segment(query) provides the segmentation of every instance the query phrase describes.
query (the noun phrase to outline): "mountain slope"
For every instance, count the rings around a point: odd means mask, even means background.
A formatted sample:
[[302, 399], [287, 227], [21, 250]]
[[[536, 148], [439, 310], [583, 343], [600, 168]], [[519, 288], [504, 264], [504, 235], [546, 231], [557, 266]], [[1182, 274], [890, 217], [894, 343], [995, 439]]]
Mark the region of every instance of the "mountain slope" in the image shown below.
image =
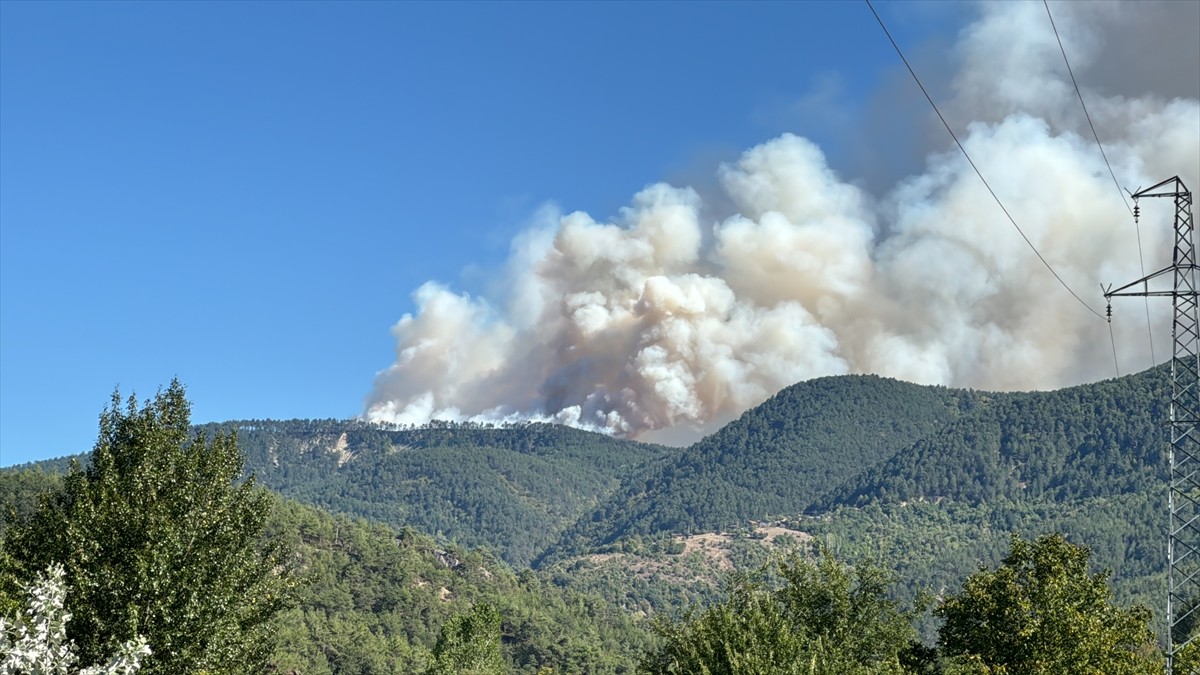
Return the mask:
[[624, 535], [715, 530], [769, 515], [802, 512], [841, 484], [956, 419], [973, 398], [970, 392], [917, 385], [875, 376], [842, 376], [816, 379], [791, 386], [712, 435], [692, 445], [645, 476], [630, 481], [599, 508], [566, 532], [551, 554], [569, 553], [606, 544]]
[[398, 526], [410, 526], [472, 546], [489, 546], [513, 565], [526, 565], [563, 530], [618, 487], [621, 480], [668, 453], [668, 449], [555, 425], [529, 424], [502, 428], [444, 424], [429, 428], [389, 430], [354, 422], [293, 420], [233, 422], [201, 428], [208, 432], [220, 427], [237, 429], [248, 473], [253, 473], [261, 483], [300, 501]]
[[1132, 376], [1048, 392], [979, 394], [970, 409], [943, 428], [838, 488], [818, 511], [840, 504], [860, 505], [874, 501], [901, 501], [942, 498], [970, 504], [998, 500], [1063, 502], [1068, 500], [1125, 494], [1163, 485], [1167, 468], [1164, 456], [1167, 440], [1167, 370], [1158, 367]]
[[[338, 421], [236, 422], [248, 467], [264, 483], [300, 500], [384, 522], [413, 527], [464, 543], [494, 547], [514, 566], [534, 565], [557, 586], [602, 593], [631, 611], [668, 612], [718, 591], [714, 579], [726, 560], [735, 567], [763, 552], [747, 522], [785, 515], [799, 540], [810, 536], [851, 562], [870, 557], [900, 572], [909, 591], [928, 586], [936, 591], [960, 581], [980, 562], [994, 565], [1012, 531], [1031, 536], [1056, 529], [1095, 549], [1097, 563], [1115, 570], [1119, 596], [1155, 605], [1163, 593], [1162, 527], [1167, 371], [1162, 367], [1136, 375], [1050, 392], [992, 393], [919, 386], [876, 377], [857, 376], [825, 378], [794, 385], [711, 436], [683, 450], [644, 445], [551, 425], [524, 425], [496, 430], [467, 424], [397, 431]], [[718, 565], [699, 566], [681, 541], [701, 541], [703, 558]], [[29, 469], [15, 477], [29, 486], [44, 483], [47, 475]], [[730, 539], [743, 542], [723, 553], [708, 544]], [[13, 499], [19, 512], [32, 503]]]
[[[405, 674], [427, 672], [441, 626], [452, 616], [466, 613], [477, 603], [487, 603], [499, 610], [501, 650], [513, 673], [562, 672], [616, 673], [631, 672], [640, 652], [653, 641], [652, 635], [623, 609], [599, 597], [559, 587], [530, 572], [516, 573], [487, 550], [472, 550], [445, 544], [411, 528], [400, 529], [329, 513], [317, 508], [281, 498], [276, 499], [263, 536], [288, 546], [303, 582], [297, 590], [296, 604], [274, 619], [275, 648], [272, 672], [297, 672], [309, 675], [358, 674]], [[62, 474], [24, 468], [0, 470], [0, 512], [14, 506], [20, 519], [41, 493], [62, 487]]]
[[330, 514], [315, 508], [281, 500], [271, 521], [272, 535], [290, 540], [311, 583], [301, 590], [299, 605], [278, 618], [277, 672], [324, 673], [424, 673], [441, 627], [451, 616], [467, 612], [475, 603], [487, 602], [501, 614], [501, 648], [514, 673], [559, 672], [630, 673], [639, 653], [653, 638], [624, 611], [599, 597], [562, 589], [528, 572], [518, 575], [488, 552], [448, 546], [410, 528], [398, 529]]

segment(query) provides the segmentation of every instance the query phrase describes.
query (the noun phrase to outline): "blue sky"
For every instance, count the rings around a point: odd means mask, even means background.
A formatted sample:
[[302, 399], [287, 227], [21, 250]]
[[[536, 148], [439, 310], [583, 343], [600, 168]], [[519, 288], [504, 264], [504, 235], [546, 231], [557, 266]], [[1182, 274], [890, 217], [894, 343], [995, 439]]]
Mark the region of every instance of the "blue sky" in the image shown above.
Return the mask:
[[[98, 415], [115, 386], [144, 398], [177, 375], [190, 390], [196, 422], [241, 418], [348, 417], [361, 413], [374, 376], [396, 356], [389, 327], [414, 307], [409, 293], [432, 278], [478, 294], [542, 203], [612, 215], [649, 182], [702, 182], [739, 151], [790, 130], [822, 145], [834, 167], [870, 178], [859, 129], [897, 127], [896, 145], [926, 132], [928, 114], [864, 3], [34, 3], [0, 2], [0, 466], [90, 449]], [[883, 17], [937, 85], [939, 56], [974, 11], [952, 3], [879, 3]], [[884, 116], [877, 103], [895, 93]]]
[[[819, 146], [829, 167], [873, 199], [886, 196], [906, 174], [959, 175], [951, 162], [934, 154], [951, 147], [863, 2], [443, 2], [34, 2], [0, 1], [0, 466], [89, 450], [99, 414], [115, 387], [144, 399], [177, 375], [191, 393], [195, 421], [256, 418], [349, 418], [362, 413], [369, 396], [403, 394], [397, 405], [420, 406], [422, 388], [403, 368], [382, 379], [384, 394], [371, 393], [376, 374], [396, 362], [395, 323], [413, 312], [402, 348], [446, 318], [413, 303], [414, 290], [437, 279], [471, 312], [506, 294], [504, 268], [516, 237], [534, 226], [547, 206], [618, 219], [633, 195], [656, 181], [696, 187], [712, 220], [733, 214], [716, 174], [750, 147], [787, 154], [804, 148], [779, 136], [792, 132]], [[1028, 89], [1062, 92], [1063, 77], [1041, 3], [982, 5], [936, 2], [881, 2], [876, 6], [932, 90], [963, 129], [970, 118], [990, 120], [966, 133], [1009, 141], [1030, 109], [1043, 123], [1032, 142], [999, 150], [1070, 145], [1067, 164], [1099, 180], [1073, 97], [1024, 98]], [[1195, 139], [1194, 16], [1173, 17], [1179, 5], [1139, 6], [1135, 12], [1054, 2], [1088, 96], [1098, 96], [1098, 127], [1124, 144], [1111, 148], [1123, 176], [1150, 169], [1136, 142], [1106, 126], [1131, 101], [1152, 116], [1187, 166]], [[983, 253], [1007, 250], [1011, 232], [980, 222], [955, 225], [978, 231]], [[524, 414], [535, 414], [568, 364], [546, 364]], [[454, 393], [487, 384], [452, 379], [427, 385], [455, 411]], [[926, 336], [886, 334], [921, 359], [935, 353]], [[975, 324], [947, 356], [971, 365]], [[1037, 326], [1014, 320], [1002, 334], [1037, 341]], [[770, 393], [762, 390], [740, 405], [697, 418], [710, 425]], [[1078, 381], [1093, 367], [1066, 364], [1053, 382]], [[731, 291], [750, 306], [757, 301], [729, 268]], [[838, 352], [833, 369], [804, 371], [872, 370]], [[884, 209], [855, 226], [890, 231]], [[669, 279], [681, 283], [708, 273], [704, 263]], [[1024, 302], [1026, 289], [1009, 287], [996, 296]], [[984, 385], [960, 372], [935, 381]], [[786, 367], [767, 378], [776, 387], [789, 382]], [[504, 387], [516, 387], [522, 373], [508, 368]], [[1029, 213], [1048, 213], [1050, 204], [1032, 203]], [[1102, 261], [1106, 275], [1129, 267]], [[494, 391], [476, 413], [505, 396]], [[1035, 275], [1021, 266], [1008, 279]], [[436, 375], [439, 363], [415, 364]]]

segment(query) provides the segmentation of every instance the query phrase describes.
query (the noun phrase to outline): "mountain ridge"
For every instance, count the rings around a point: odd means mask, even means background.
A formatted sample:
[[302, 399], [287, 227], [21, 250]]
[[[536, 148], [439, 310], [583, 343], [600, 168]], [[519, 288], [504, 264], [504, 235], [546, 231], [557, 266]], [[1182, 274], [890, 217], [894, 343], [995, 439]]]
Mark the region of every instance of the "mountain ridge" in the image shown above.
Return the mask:
[[[960, 542], [955, 549], [938, 548], [949, 561], [944, 565], [926, 552], [918, 563], [896, 548], [896, 568], [927, 568], [926, 580], [953, 578], [950, 568], [1000, 550], [1004, 533], [1021, 529], [1024, 518], [1050, 528], [1063, 522], [1052, 513], [1074, 513], [1075, 528], [1093, 516], [1100, 524], [1090, 530], [1105, 564], [1144, 580], [1161, 567], [1157, 541], [1137, 542], [1122, 523], [1155, 523], [1164, 466], [1167, 368], [1162, 366], [1137, 374], [1045, 392], [993, 392], [918, 385], [876, 376], [855, 375], [820, 378], [792, 385], [708, 437], [684, 448], [655, 446], [549, 424], [485, 425], [442, 423], [417, 428], [391, 429], [354, 420], [244, 420], [198, 426], [201, 432], [238, 428], [248, 473], [283, 495], [330, 510], [400, 527], [413, 526], [445, 541], [491, 548], [512, 566], [557, 569], [583, 556], [612, 551], [643, 551], [669, 556], [673, 536], [746, 529], [748, 523], [787, 517], [800, 529], [843, 546], [855, 557], [871, 551], [868, 535], [879, 541], [894, 538], [888, 527], [972, 532], [981, 518], [988, 543]], [[920, 548], [943, 546], [921, 539]], [[1136, 581], [1138, 589], [1157, 581]]]

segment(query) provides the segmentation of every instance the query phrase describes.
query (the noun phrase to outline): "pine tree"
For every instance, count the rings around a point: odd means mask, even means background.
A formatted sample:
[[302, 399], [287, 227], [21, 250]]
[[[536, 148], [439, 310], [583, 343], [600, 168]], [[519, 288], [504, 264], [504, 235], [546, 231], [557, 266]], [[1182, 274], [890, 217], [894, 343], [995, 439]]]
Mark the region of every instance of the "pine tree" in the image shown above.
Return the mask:
[[281, 552], [262, 544], [262, 533], [270, 508], [270, 497], [251, 480], [241, 480], [242, 462], [235, 435], [219, 433], [209, 439], [191, 433], [189, 404], [182, 385], [175, 381], [140, 408], [132, 396], [122, 410], [119, 393], [101, 416], [99, 436], [85, 469], [74, 463], [60, 490], [44, 497], [36, 514], [26, 523], [16, 526], [4, 542], [6, 564], [17, 578], [29, 579], [55, 561], [63, 566], [71, 590], [66, 605], [73, 618], [67, 631], [84, 662], [93, 662], [136, 635], [146, 636], [153, 654], [143, 663], [143, 673], [261, 673], [272, 648], [265, 636], [270, 618], [284, 605], [292, 582]]

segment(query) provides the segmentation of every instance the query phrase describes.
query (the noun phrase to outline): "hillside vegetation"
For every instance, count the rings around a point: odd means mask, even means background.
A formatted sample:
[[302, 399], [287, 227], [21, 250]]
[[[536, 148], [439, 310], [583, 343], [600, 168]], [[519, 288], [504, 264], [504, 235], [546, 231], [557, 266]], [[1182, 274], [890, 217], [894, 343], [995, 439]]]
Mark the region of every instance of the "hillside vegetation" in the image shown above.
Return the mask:
[[[506, 667], [516, 673], [536, 673], [545, 668], [561, 673], [631, 673], [639, 654], [653, 643], [653, 637], [626, 611], [596, 595], [564, 589], [528, 571], [518, 573], [489, 552], [445, 544], [412, 528], [398, 529], [328, 512], [293, 501], [276, 498], [262, 538], [293, 552], [292, 563], [302, 581], [292, 607], [275, 617], [270, 633], [276, 641], [270, 660], [274, 671], [314, 675], [338, 673], [402, 675], [427, 671], [433, 665], [433, 654], [442, 626], [482, 603], [497, 609], [502, 619], [498, 636]], [[18, 520], [26, 518], [41, 495], [61, 487], [62, 476], [28, 468], [0, 471], [0, 492], [6, 505], [19, 505]], [[11, 603], [0, 603], [0, 616], [12, 612]]]
[[[571, 529], [538, 562], [547, 569], [575, 571], [563, 580], [590, 590], [647, 585], [637, 554], [662, 561], [662, 538], [682, 533], [745, 529], [751, 520], [783, 522], [850, 561], [875, 561], [899, 573], [908, 582], [895, 591], [911, 601], [921, 589], [950, 591], [979, 564], [997, 564], [1014, 532], [1030, 537], [1058, 531], [1094, 550], [1096, 564], [1113, 571], [1116, 597], [1159, 609], [1165, 592], [1164, 560], [1166, 372], [1161, 368], [1131, 376], [1052, 392], [991, 393], [916, 386], [875, 378], [833, 378], [794, 385], [717, 433], [680, 452], [650, 478], [629, 484]], [[695, 585], [643, 591], [660, 606], [682, 587], [691, 588], [688, 598], [707, 597], [705, 587]], [[903, 447], [888, 448], [888, 427], [908, 432]], [[612, 551], [642, 551], [620, 559], [626, 568], [594, 556]], [[841, 397], [852, 391], [856, 405], [821, 398], [821, 392]], [[898, 399], [920, 402], [925, 415], [893, 402]], [[832, 412], [827, 418], [811, 412], [822, 408]], [[874, 447], [863, 439], [881, 439]], [[780, 497], [790, 487], [792, 498]]]
[[1123, 378], [1049, 392], [997, 394], [976, 394], [964, 414], [885, 461], [843, 484], [820, 506], [825, 508], [837, 504], [860, 505], [874, 501], [889, 502], [942, 498], [973, 504], [997, 500], [1069, 502], [1073, 500], [1121, 495], [1165, 485], [1166, 467], [1168, 381], [1162, 368]]
[[483, 603], [497, 609], [502, 619], [499, 636], [503, 658], [514, 673], [535, 673], [545, 667], [560, 673], [613, 673], [630, 671], [639, 653], [653, 642], [628, 612], [596, 596], [563, 589], [531, 573], [517, 573], [488, 552], [446, 545], [411, 528], [399, 529], [326, 513], [294, 502], [280, 502], [268, 532], [293, 546], [311, 583], [301, 591], [299, 605], [278, 617], [279, 642], [273, 660], [284, 673], [293, 668], [304, 674], [339, 673], [406, 674], [426, 671], [443, 624]]
[[608, 544], [623, 536], [710, 531], [736, 527], [751, 520], [803, 511], [864, 470], [887, 460], [957, 418], [972, 399], [970, 392], [915, 385], [876, 376], [844, 376], [818, 379], [790, 386], [712, 435], [679, 452], [646, 475], [629, 481], [591, 514], [566, 532], [552, 552], [568, 553]]
[[[1164, 581], [1165, 368], [1135, 375], [1051, 392], [995, 393], [921, 386], [870, 376], [824, 378], [791, 386], [716, 433], [686, 448], [666, 448], [540, 423], [495, 428], [463, 423], [400, 430], [338, 420], [238, 421], [195, 428], [203, 438], [235, 429], [248, 476], [279, 493], [267, 536], [287, 543], [310, 582], [298, 604], [279, 616], [277, 666], [302, 672], [435, 672], [435, 648], [444, 625], [486, 625], [496, 609], [502, 660], [517, 672], [630, 672], [657, 640], [647, 629], [647, 617], [678, 617], [703, 606], [729, 606], [730, 573], [761, 567], [789, 548], [807, 556], [819, 550], [856, 565], [877, 564], [903, 580], [886, 591], [927, 644], [938, 638], [939, 622], [913, 610], [925, 590], [941, 598], [956, 593], [973, 570], [1001, 564], [1015, 533], [1031, 539], [1053, 532], [1090, 548], [1093, 569], [1110, 570], [1117, 604], [1160, 607]], [[64, 461], [0, 471], [0, 499], [16, 523], [37, 510], [36, 492], [56, 489]]]
[[389, 430], [354, 422], [297, 420], [287, 421], [257, 420], [202, 426], [203, 433], [235, 428], [247, 459], [246, 471], [281, 494], [334, 511], [363, 517], [400, 527], [411, 526], [471, 546], [488, 546], [513, 565], [526, 566], [563, 531], [619, 487], [621, 482], [667, 454], [668, 449], [549, 424], [521, 424], [501, 428], [444, 424], [429, 428]]

